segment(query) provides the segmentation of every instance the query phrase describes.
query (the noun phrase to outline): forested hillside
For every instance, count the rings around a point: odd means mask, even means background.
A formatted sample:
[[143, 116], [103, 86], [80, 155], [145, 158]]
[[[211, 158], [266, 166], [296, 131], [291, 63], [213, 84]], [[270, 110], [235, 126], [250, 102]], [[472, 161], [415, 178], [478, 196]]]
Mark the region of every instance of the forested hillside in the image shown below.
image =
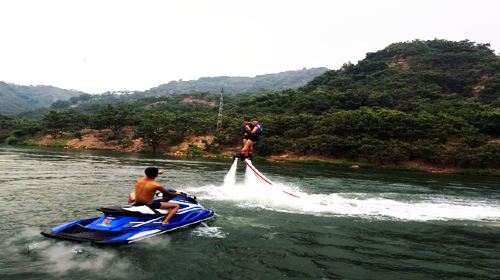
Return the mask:
[[13, 115], [25, 111], [43, 107], [48, 107], [57, 100], [66, 100], [83, 94], [83, 92], [68, 90], [50, 86], [24, 86], [0, 82], [0, 114]]
[[500, 85], [500, 58], [485, 44], [475, 44], [469, 41], [455, 42], [440, 40], [416, 41], [409, 43], [395, 43], [376, 53], [368, 53], [365, 59], [356, 64], [345, 64], [341, 69], [329, 71], [315, 79], [299, 90], [272, 97], [262, 97], [249, 101], [256, 109], [263, 110], [318, 114], [340, 110], [353, 110], [364, 106], [389, 108], [404, 111], [417, 111], [431, 103], [438, 102], [475, 101], [485, 104], [498, 105]]
[[182, 93], [201, 92], [216, 93], [220, 92], [221, 88], [224, 88], [225, 92], [230, 94], [245, 93], [251, 93], [267, 91], [281, 91], [287, 89], [295, 89], [300, 87], [311, 81], [314, 78], [329, 70], [326, 68], [321, 67], [292, 71], [288, 71], [272, 74], [258, 75], [252, 78], [248, 77], [230, 77], [226, 76], [218, 77], [206, 77], [190, 81], [172, 81], [146, 91], [145, 94], [151, 96], [158, 96], [175, 93]]
[[254, 93], [276, 91], [287, 89], [297, 89], [329, 69], [319, 67], [271, 74], [259, 75], [253, 78], [247, 77], [207, 77], [189, 81], [173, 81], [145, 91], [131, 91], [109, 92], [97, 95], [92, 95], [78, 91], [62, 89], [50, 86], [23, 86], [0, 82], [0, 114], [11, 115], [18, 115], [24, 118], [34, 118], [39, 117], [48, 112], [49, 108], [56, 109], [64, 109], [75, 108], [79, 111], [91, 111], [107, 104], [118, 104], [124, 102], [133, 102], [144, 98], [168, 96], [178, 94], [202, 92], [207, 93], [219, 93], [223, 87], [226, 94]]
[[418, 41], [393, 44], [378, 52], [368, 53], [365, 59], [356, 64], [346, 64], [339, 70], [329, 71], [296, 91], [287, 91], [277, 95], [260, 96], [238, 102], [233, 110], [242, 114], [253, 112], [266, 120], [268, 137], [261, 149], [268, 153], [291, 151], [296, 153], [326, 155], [334, 157], [361, 158], [383, 162], [394, 162], [417, 159], [436, 164], [446, 164], [464, 166], [499, 166], [500, 150], [499, 140], [500, 132], [500, 59], [486, 44], [475, 44], [468, 41], [454, 42], [442, 40]]
[[[172, 95], [183, 94], [196, 95], [203, 92], [206, 97], [207, 93], [220, 93], [222, 87], [226, 95], [241, 94], [248, 96], [264, 92], [275, 92], [287, 89], [295, 89], [303, 86], [314, 78], [329, 70], [321, 67], [292, 71], [287, 71], [279, 73], [260, 75], [252, 78], [248, 77], [206, 77], [190, 81], [173, 81], [145, 91], [131, 91], [107, 92], [97, 95], [82, 94], [81, 96], [75, 97], [68, 100], [61, 100], [50, 105], [52, 109], [62, 110], [69, 109], [75, 112], [84, 112], [95, 111], [108, 104], [114, 105], [126, 102], [129, 103], [138, 101], [141, 104], [156, 98], [160, 101], [170, 99]], [[48, 112], [48, 108], [40, 109], [23, 112], [19, 116], [25, 118], [30, 118], [39, 117]], [[172, 99], [179, 99], [176, 96]]]
[[136, 128], [135, 137], [143, 139], [153, 150], [178, 143], [190, 135], [216, 135], [215, 140], [202, 152], [217, 153], [221, 148], [239, 145], [241, 124], [244, 117], [258, 118], [264, 125], [264, 134], [256, 149], [260, 156], [287, 154], [323, 158], [358, 160], [379, 164], [396, 164], [408, 162], [420, 162], [437, 166], [450, 166], [462, 168], [500, 168], [500, 59], [488, 45], [464, 41], [457, 42], [442, 40], [395, 43], [380, 51], [369, 54], [356, 64], [346, 64], [339, 69], [326, 72], [299, 89], [241, 96], [227, 96], [224, 109], [223, 130], [220, 134], [214, 134], [218, 108], [218, 94], [202, 93], [147, 98], [108, 105], [97, 104], [84, 110], [80, 107], [52, 111], [44, 116], [42, 121], [3, 120], [5, 128], [14, 121], [20, 122], [15, 127], [25, 127], [10, 135], [9, 141], [16, 141], [37, 130], [58, 135], [65, 131], [78, 132], [83, 126], [97, 129], [110, 128], [116, 138], [120, 138], [120, 130], [128, 124]]

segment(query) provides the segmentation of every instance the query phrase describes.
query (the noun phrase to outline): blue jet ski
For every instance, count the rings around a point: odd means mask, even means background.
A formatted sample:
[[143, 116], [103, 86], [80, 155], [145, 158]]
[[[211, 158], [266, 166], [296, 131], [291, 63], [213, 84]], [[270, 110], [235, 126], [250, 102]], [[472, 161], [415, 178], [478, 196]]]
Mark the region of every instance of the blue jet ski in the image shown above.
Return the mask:
[[[178, 204], [180, 207], [178, 211], [171, 219], [167, 225], [161, 224], [168, 210], [158, 209], [153, 209], [145, 205], [139, 206], [132, 205], [111, 207], [105, 207], [96, 209], [104, 214], [100, 217], [97, 217], [75, 221], [53, 228], [48, 232], [41, 232], [42, 235], [48, 237], [82, 242], [86, 241], [98, 244], [127, 244], [167, 232], [194, 225], [210, 219], [214, 216], [214, 212], [210, 209], [206, 209], [198, 203], [195, 196], [184, 194], [168, 200], [168, 202]], [[154, 198], [162, 201], [161, 197]]]

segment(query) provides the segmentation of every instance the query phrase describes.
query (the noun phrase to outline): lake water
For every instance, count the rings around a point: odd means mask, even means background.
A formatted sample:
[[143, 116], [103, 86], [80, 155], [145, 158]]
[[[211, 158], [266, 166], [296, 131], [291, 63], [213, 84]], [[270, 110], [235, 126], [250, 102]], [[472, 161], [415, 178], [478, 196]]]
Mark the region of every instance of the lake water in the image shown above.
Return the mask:
[[[500, 275], [500, 184], [498, 178], [488, 177], [454, 176], [370, 170], [335, 169], [330, 167], [254, 162], [254, 166], [274, 182], [273, 186], [261, 183], [258, 178], [245, 178], [244, 164], [238, 164], [236, 183], [223, 183], [232, 162], [165, 159], [139, 155], [8, 147], [0, 145], [0, 279], [295, 279], [498, 279]], [[38, 232], [69, 221], [100, 215], [97, 207], [124, 204], [135, 180], [147, 166], [159, 166], [168, 170], [159, 182], [196, 195], [204, 206], [214, 210], [218, 216], [206, 225], [157, 236], [132, 245], [117, 247], [101, 247], [43, 238]], [[287, 195], [284, 191], [296, 194], [299, 198]]]

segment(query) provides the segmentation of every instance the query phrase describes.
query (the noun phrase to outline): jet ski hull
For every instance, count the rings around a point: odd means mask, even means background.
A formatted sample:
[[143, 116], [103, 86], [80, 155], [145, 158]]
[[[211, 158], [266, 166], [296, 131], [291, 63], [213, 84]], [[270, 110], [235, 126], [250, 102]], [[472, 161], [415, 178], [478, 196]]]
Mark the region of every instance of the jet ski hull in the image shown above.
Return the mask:
[[212, 210], [204, 208], [194, 200], [187, 201], [177, 197], [168, 202], [179, 204], [180, 208], [166, 226], [162, 224], [164, 214], [145, 206], [117, 207], [100, 208], [99, 211], [103, 212], [103, 216], [74, 221], [54, 228], [47, 232], [41, 232], [42, 235], [46, 237], [82, 242], [91, 242], [97, 244], [105, 244], [109, 245], [128, 244], [154, 236], [179, 229], [195, 225], [213, 218], [214, 214]]

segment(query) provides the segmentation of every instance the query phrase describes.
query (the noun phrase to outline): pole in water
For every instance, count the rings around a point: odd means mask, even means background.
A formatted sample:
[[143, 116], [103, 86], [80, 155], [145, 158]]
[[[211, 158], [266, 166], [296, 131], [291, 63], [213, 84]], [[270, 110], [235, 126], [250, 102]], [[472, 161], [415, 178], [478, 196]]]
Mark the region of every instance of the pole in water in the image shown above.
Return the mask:
[[223, 103], [223, 87], [221, 90], [220, 101], [219, 110], [218, 114], [217, 127], [216, 129], [217, 133], [220, 133], [220, 131], [222, 128], [222, 121]]

